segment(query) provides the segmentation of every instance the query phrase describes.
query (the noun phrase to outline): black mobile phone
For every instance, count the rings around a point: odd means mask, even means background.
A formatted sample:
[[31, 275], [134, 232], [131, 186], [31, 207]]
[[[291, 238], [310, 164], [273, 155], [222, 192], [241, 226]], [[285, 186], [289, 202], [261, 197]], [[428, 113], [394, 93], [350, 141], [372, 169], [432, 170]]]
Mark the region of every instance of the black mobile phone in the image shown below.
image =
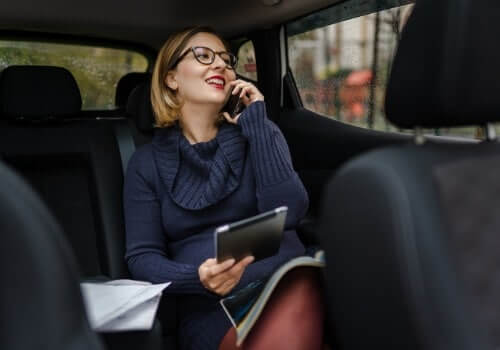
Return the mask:
[[233, 95], [232, 94], [234, 87], [229, 91], [229, 94], [226, 101], [226, 102], [224, 106], [221, 110], [221, 112], [228, 112], [232, 119], [234, 117], [241, 112], [244, 108], [245, 107], [243, 103], [239, 97], [239, 94]]

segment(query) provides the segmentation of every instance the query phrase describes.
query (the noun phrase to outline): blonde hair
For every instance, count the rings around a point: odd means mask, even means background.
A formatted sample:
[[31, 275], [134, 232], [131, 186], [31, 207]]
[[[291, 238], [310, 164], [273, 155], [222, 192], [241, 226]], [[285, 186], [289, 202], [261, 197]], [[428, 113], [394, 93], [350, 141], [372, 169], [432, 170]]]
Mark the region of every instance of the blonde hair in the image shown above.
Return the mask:
[[157, 57], [154, 68], [152, 77], [150, 97], [157, 127], [167, 127], [173, 125], [179, 118], [180, 110], [182, 106], [181, 102], [177, 97], [175, 91], [167, 86], [166, 79], [168, 72], [175, 68], [174, 66], [177, 62], [178, 58], [183, 52], [189, 40], [195, 35], [199, 33], [209, 33], [218, 37], [229, 52], [229, 46], [226, 41], [211, 28], [202, 26], [190, 27], [175, 33], [170, 36], [161, 49]]

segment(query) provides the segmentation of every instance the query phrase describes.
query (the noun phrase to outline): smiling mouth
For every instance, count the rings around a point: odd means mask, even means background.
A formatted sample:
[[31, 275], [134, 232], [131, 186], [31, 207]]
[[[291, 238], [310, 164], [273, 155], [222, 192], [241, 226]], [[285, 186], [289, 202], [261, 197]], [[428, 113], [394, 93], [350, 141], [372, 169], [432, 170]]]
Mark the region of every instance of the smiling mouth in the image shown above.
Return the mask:
[[208, 84], [220, 89], [223, 89], [225, 85], [225, 81], [222, 79], [217, 78], [213, 78], [211, 79], [207, 79], [206, 81]]

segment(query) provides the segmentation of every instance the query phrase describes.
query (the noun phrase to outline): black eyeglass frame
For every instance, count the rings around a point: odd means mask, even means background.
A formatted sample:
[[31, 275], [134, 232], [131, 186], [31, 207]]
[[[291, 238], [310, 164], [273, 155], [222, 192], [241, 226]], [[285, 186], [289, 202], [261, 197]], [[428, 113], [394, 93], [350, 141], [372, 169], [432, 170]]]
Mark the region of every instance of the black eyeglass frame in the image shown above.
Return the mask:
[[[238, 60], [237, 56], [230, 52], [224, 51], [215, 51], [210, 48], [202, 46], [193, 46], [180, 55], [175, 61], [176, 62], [172, 65], [171, 69], [175, 68], [180, 61], [188, 54], [192, 51], [193, 55], [198, 62], [205, 65], [209, 65], [213, 63], [215, 60], [216, 55], [218, 55], [224, 62], [224, 58], [220, 55], [223, 54], [227, 54], [230, 58], [232, 57], [231, 61], [232, 60], [234, 60], [234, 65], [232, 66], [228, 64], [226, 64], [227, 69], [235, 70], [238, 62]], [[213, 53], [213, 55], [211, 61], [207, 63], [203, 62], [200, 61], [197, 56], [195, 52], [196, 48], [201, 48], [206, 49]]]

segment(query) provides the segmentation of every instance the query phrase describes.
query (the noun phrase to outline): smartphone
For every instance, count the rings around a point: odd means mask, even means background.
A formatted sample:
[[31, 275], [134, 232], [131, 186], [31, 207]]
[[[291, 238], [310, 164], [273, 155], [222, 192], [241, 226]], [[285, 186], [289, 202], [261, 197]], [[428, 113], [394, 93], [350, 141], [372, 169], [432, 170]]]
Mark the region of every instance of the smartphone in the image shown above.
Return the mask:
[[229, 91], [224, 107], [221, 110], [221, 112], [228, 112], [231, 117], [232, 118], [233, 118], [240, 113], [244, 108], [245, 107], [243, 103], [239, 97], [239, 94], [233, 95], [232, 94], [234, 87]]

